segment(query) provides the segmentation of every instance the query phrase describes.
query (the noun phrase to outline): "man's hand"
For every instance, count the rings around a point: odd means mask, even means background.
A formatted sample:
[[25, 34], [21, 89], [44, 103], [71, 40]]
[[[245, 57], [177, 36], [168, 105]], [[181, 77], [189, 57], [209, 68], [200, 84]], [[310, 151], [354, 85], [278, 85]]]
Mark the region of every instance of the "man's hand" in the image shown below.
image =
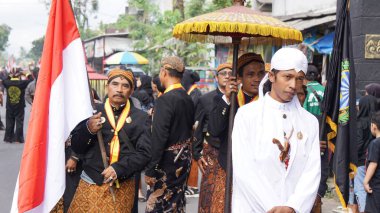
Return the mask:
[[198, 160], [197, 162], [198, 166], [202, 173], [203, 174], [205, 173], [205, 169], [208, 165], [206, 161], [202, 155]]
[[274, 207], [270, 210], [266, 213], [293, 213], [295, 212], [293, 208], [286, 206], [275, 206], [277, 207]]
[[77, 161], [76, 161], [71, 158], [69, 158], [66, 163], [66, 171], [70, 174], [71, 174], [76, 171]]
[[88, 129], [92, 132], [90, 133], [96, 133], [102, 128], [102, 124], [101, 117], [102, 113], [100, 112], [96, 114], [89, 118], [87, 125]]
[[371, 187], [370, 187], [369, 183], [365, 182], [363, 183], [365, 191], [370, 194], [372, 194], [372, 192], [373, 192]]
[[145, 180], [146, 184], [150, 186], [151, 187], [156, 183], [156, 179], [153, 177], [145, 176]]
[[232, 76], [231, 76], [228, 78], [228, 82], [226, 84], [225, 95], [228, 101], [230, 101], [231, 93], [233, 92], [237, 93], [238, 89], [238, 82], [236, 81], [236, 77]]
[[326, 151], [327, 147], [327, 142], [325, 141], [320, 141], [320, 152], [324, 152], [323, 153]]
[[101, 173], [104, 177], [104, 179], [103, 183], [109, 183], [109, 184], [111, 187], [116, 180], [117, 178], [117, 175], [113, 167], [111, 166], [110, 166], [107, 168]]

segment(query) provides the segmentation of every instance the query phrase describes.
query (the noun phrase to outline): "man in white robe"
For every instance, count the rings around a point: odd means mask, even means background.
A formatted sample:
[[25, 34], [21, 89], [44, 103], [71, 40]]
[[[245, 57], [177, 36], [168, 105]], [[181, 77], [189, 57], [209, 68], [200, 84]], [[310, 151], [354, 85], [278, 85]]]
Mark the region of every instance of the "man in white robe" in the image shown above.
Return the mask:
[[[261, 95], [258, 101], [247, 104], [240, 108], [236, 114], [232, 136], [233, 183], [232, 212], [237, 213], [243, 212], [264, 213], [285, 213], [290, 212], [309, 213], [314, 203], [319, 185], [321, 172], [318, 122], [316, 118], [301, 107], [296, 94], [296, 86], [302, 83], [298, 72], [307, 73], [307, 59], [301, 51], [291, 48], [282, 48], [273, 55], [271, 62], [271, 72], [261, 81]], [[271, 83], [271, 91], [262, 96], [262, 88], [268, 77]], [[290, 144], [290, 150], [285, 149], [286, 144]], [[285, 150], [280, 150], [281, 144]], [[278, 141], [280, 145], [273, 142]]]

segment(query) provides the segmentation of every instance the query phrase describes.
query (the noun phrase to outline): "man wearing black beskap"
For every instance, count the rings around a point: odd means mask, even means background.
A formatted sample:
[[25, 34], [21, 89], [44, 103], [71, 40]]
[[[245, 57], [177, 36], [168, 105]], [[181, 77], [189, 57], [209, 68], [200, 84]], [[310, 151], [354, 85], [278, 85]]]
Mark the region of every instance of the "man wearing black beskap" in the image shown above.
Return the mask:
[[161, 63], [160, 73], [159, 75], [161, 84], [166, 88], [165, 92], [157, 99], [154, 111], [152, 131], [152, 161], [148, 166], [145, 174], [146, 182], [151, 188], [148, 192], [148, 196], [146, 212], [185, 212], [185, 196], [186, 182], [189, 175], [191, 159], [191, 153], [190, 148], [192, 141], [192, 127], [194, 123], [194, 105], [191, 98], [186, 92], [181, 84], [181, 80], [184, 70], [184, 64], [180, 58], [174, 56], [164, 58]]

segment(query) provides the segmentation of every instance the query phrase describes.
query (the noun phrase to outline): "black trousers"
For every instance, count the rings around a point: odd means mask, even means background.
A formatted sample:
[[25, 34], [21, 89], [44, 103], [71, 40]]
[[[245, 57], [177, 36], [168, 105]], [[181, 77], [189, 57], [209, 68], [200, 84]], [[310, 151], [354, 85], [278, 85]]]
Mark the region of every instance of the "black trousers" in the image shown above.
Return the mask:
[[18, 107], [16, 108], [7, 108], [6, 111], [6, 127], [4, 139], [5, 142], [19, 142], [23, 143], [24, 141], [23, 129], [24, 119], [25, 112], [24, 107]]

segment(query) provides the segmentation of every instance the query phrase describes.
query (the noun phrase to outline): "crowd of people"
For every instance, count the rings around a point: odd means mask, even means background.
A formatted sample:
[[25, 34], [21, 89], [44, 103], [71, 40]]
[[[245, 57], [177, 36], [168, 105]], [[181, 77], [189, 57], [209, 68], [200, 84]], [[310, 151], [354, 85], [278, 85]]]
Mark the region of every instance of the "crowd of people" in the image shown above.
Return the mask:
[[[265, 62], [260, 54], [246, 53], [239, 57], [237, 67], [237, 77], [232, 76], [232, 65], [226, 62], [216, 68], [217, 89], [203, 95], [196, 84], [200, 79], [196, 72], [187, 71], [181, 59], [175, 56], [162, 58], [159, 75], [152, 77], [146, 75], [134, 76], [133, 71], [125, 67], [114, 68], [108, 72], [106, 100], [99, 100], [94, 90], [93, 95], [96, 100], [96, 113], [76, 126], [66, 141], [66, 189], [63, 197], [52, 212], [137, 212], [137, 200], [146, 202], [145, 212], [186, 212], [186, 195], [199, 194], [198, 212], [224, 213], [226, 187], [228, 136], [228, 126], [232, 94], [236, 93], [237, 110], [232, 135], [232, 161], [233, 169], [232, 212], [311, 212], [320, 213], [330, 171], [326, 136], [319, 135], [322, 117], [321, 105], [324, 94], [324, 86], [320, 83], [321, 75], [316, 66], [309, 64], [303, 52], [294, 48], [281, 48], [272, 57], [269, 70], [265, 70]], [[358, 169], [354, 179], [354, 196], [360, 212], [378, 212], [380, 208], [380, 169], [377, 165], [380, 160], [380, 118], [379, 110], [380, 84], [375, 83], [367, 86], [365, 95], [358, 100]], [[38, 71], [31, 66], [33, 78], [16, 69], [1, 79], [7, 94], [6, 142], [24, 142], [22, 128], [25, 102], [32, 103]], [[146, 198], [141, 189], [141, 181], [145, 181], [148, 187]], [[202, 173], [200, 188], [198, 188], [198, 171]], [[145, 172], [145, 179], [141, 179], [141, 172]], [[12, 132], [16, 120], [16, 133]], [[97, 132], [103, 137], [101, 141]]]

